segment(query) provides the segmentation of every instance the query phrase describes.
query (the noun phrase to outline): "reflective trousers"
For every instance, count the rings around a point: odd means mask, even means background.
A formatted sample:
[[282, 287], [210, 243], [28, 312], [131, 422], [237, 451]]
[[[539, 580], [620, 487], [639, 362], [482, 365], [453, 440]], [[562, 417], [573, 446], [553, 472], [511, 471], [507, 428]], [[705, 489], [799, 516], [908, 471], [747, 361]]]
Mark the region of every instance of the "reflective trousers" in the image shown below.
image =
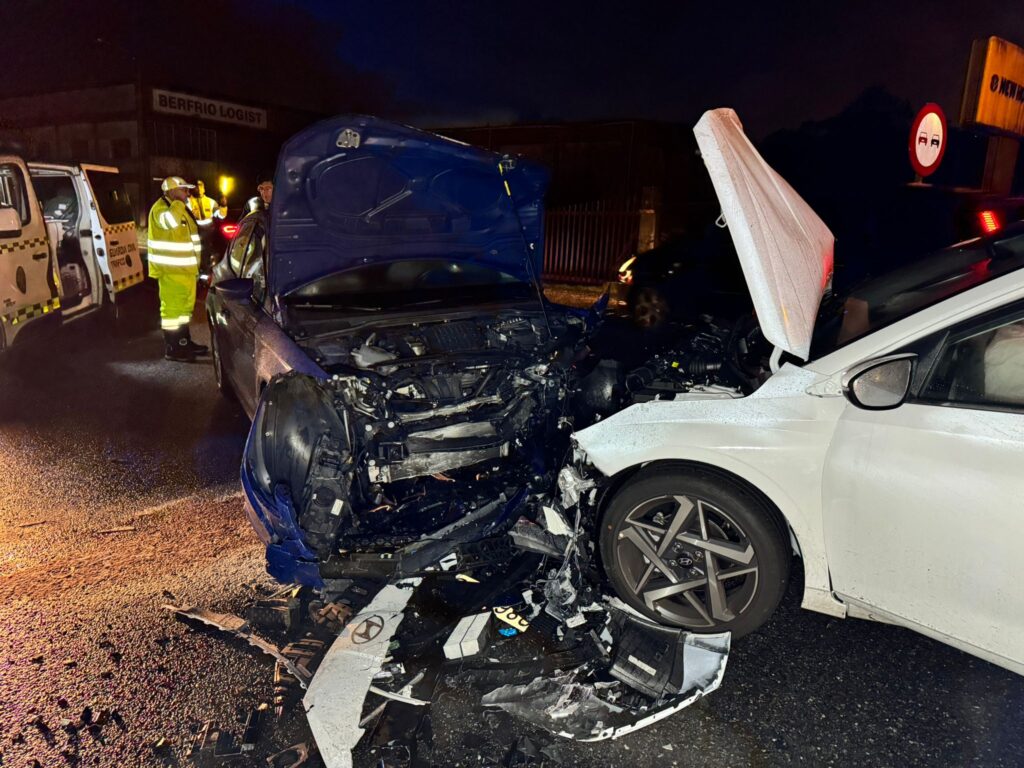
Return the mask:
[[171, 331], [188, 325], [195, 305], [196, 297], [196, 274], [172, 273], [170, 274], [161, 274], [158, 278], [160, 305], [161, 328], [166, 331]]

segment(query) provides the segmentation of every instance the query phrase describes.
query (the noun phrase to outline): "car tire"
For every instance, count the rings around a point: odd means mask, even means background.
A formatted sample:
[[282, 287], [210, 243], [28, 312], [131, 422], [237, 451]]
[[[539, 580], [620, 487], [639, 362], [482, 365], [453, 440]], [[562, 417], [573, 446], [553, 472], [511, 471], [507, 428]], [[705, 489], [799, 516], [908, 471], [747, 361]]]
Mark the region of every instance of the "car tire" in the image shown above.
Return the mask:
[[653, 329], [663, 326], [669, 319], [671, 312], [669, 302], [663, 293], [656, 288], [649, 286], [643, 286], [636, 289], [632, 298], [631, 307], [631, 314], [634, 324], [640, 328]]
[[[687, 466], [660, 467], [640, 471], [611, 498], [602, 517], [599, 548], [603, 566], [614, 590], [625, 603], [656, 622], [700, 633], [731, 631], [738, 638], [761, 627], [776, 609], [788, 583], [791, 556], [786, 526], [767, 502], [724, 473]], [[672, 544], [663, 547], [664, 538], [674, 529]]]
[[208, 317], [210, 336], [211, 355], [214, 369], [215, 380], [218, 390], [223, 397], [230, 401], [236, 401], [237, 398], [224, 368], [216, 333], [212, 319]]

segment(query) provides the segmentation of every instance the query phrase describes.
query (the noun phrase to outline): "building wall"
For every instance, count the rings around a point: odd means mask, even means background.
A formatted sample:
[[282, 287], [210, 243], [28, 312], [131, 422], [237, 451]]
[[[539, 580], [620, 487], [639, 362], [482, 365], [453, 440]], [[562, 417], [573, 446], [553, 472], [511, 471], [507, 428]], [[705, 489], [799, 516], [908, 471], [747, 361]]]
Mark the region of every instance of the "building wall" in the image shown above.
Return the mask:
[[140, 222], [144, 222], [150, 205], [159, 195], [160, 180], [169, 175], [179, 175], [191, 180], [204, 179], [210, 195], [216, 196], [217, 179], [222, 175], [235, 177], [235, 190], [229, 204], [238, 209], [254, 194], [259, 176], [272, 176], [281, 144], [292, 134], [323, 116], [297, 110], [260, 105], [267, 113], [267, 128], [262, 130], [191, 117], [156, 113], [152, 108], [151, 88], [130, 84], [119, 85], [0, 100], [0, 137], [22, 142], [28, 159], [72, 163], [87, 162], [117, 166], [125, 176]]

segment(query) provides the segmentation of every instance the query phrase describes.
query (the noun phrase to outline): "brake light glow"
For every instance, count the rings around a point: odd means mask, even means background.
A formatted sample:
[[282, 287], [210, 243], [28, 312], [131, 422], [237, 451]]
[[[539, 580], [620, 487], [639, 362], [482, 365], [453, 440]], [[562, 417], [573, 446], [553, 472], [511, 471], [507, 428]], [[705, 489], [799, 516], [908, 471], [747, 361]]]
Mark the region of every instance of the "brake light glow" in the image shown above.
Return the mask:
[[989, 210], [985, 210], [978, 213], [979, 224], [983, 233], [988, 234], [995, 232], [1001, 228], [1001, 224], [995, 211]]
[[221, 225], [221, 231], [224, 236], [228, 238], [233, 238], [237, 232], [240, 227], [236, 224], [225, 223]]

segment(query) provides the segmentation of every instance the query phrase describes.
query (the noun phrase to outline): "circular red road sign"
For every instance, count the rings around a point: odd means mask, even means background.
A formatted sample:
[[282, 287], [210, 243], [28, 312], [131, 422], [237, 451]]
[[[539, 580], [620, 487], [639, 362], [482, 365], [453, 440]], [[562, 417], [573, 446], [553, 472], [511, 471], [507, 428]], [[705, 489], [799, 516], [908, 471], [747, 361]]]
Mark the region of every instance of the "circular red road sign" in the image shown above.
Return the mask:
[[946, 118], [941, 108], [936, 103], [928, 103], [918, 113], [912, 125], [909, 140], [909, 153], [910, 161], [916, 173], [921, 177], [925, 177], [935, 172], [939, 166], [944, 155], [948, 138], [948, 131]]

